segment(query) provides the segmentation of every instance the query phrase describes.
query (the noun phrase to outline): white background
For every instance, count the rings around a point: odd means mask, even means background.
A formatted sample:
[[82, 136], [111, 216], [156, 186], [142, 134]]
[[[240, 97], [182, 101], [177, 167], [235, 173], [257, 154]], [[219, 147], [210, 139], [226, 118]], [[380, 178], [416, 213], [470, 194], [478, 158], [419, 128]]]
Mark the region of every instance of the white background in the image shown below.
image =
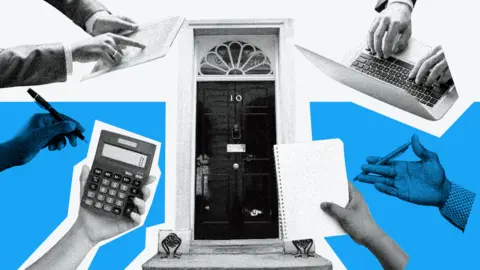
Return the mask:
[[[309, 109], [308, 102], [313, 101], [351, 101], [379, 112], [437, 136], [441, 136], [471, 103], [479, 98], [476, 79], [480, 61], [477, 51], [471, 48], [478, 48], [478, 9], [471, 5], [477, 1], [418, 0], [413, 17], [413, 36], [430, 45], [442, 44], [446, 52], [447, 58], [459, 92], [460, 98], [445, 118], [437, 122], [424, 120], [367, 97], [327, 78], [297, 51], [295, 51], [295, 88], [297, 107], [296, 124], [299, 141], [311, 140]], [[275, 1], [266, 0], [218, 1], [179, 0], [173, 1], [135, 0], [104, 0], [103, 2], [112, 13], [127, 15], [141, 24], [166, 16], [180, 15], [192, 19], [291, 18], [295, 20], [295, 33], [298, 43], [334, 59], [340, 59], [359, 38], [363, 38], [375, 15], [374, 8], [377, 0], [347, 0]], [[167, 128], [166, 135], [167, 147], [166, 165], [168, 169], [175, 166], [176, 110], [177, 104], [176, 95], [179, 51], [178, 40], [165, 58], [139, 66], [111, 73], [79, 84], [79, 79], [91, 69], [92, 65], [74, 65], [74, 75], [67, 83], [44, 86], [34, 88], [48, 100], [57, 101], [167, 101]], [[25, 44], [35, 44], [61, 42], [71, 43], [89, 36], [60, 13], [41, 0], [0, 0], [0, 24], [2, 28], [0, 42], [2, 48]], [[0, 89], [0, 101], [31, 101], [24, 88]], [[169, 183], [169, 179], [175, 179], [175, 170], [169, 169], [165, 175], [167, 192], [174, 189], [174, 183]], [[326, 250], [321, 254], [331, 260], [336, 260], [334, 255]], [[166, 222], [175, 214], [167, 209]], [[156, 249], [152, 241], [148, 248]]]

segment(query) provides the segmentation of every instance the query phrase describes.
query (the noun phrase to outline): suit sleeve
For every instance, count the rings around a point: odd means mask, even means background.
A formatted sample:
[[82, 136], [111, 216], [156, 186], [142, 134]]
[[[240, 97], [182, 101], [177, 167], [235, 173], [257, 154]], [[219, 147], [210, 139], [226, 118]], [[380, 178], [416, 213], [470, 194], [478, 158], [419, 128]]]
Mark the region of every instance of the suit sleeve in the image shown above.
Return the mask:
[[62, 44], [47, 44], [43, 45], [28, 45], [4, 49], [0, 49], [0, 88], [33, 85], [39, 85], [66, 81], [67, 77], [65, 54], [64, 49]]
[[106, 11], [106, 8], [101, 4], [95, 0], [44, 0], [47, 2], [73, 21], [78, 26], [85, 30], [85, 24], [88, 19], [95, 13], [101, 11]]
[[465, 230], [472, 207], [476, 196], [476, 194], [464, 188], [452, 183], [447, 201], [445, 203], [440, 209], [440, 213], [452, 224], [456, 227], [463, 231]]
[[[388, 0], [377, 0], [377, 3], [375, 9], [378, 13], [379, 12], [383, 11], [386, 7], [388, 3]], [[411, 0], [414, 6], [415, 6], [416, 2], [416, 0]]]

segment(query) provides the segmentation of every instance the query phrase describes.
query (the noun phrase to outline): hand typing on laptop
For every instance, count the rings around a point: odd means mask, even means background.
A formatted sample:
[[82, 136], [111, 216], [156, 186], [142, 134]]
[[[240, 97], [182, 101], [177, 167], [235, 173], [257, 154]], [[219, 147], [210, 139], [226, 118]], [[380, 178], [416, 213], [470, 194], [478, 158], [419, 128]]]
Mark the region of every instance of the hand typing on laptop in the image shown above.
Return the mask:
[[408, 202], [421, 205], [438, 207], [442, 215], [454, 225], [463, 231], [467, 223], [468, 219], [475, 197], [475, 193], [469, 191], [453, 183], [447, 179], [444, 169], [437, 154], [425, 148], [420, 142], [418, 136], [414, 135], [412, 138], [412, 147], [415, 154], [420, 160], [416, 161], [400, 161], [392, 160], [383, 165], [375, 165], [380, 157], [367, 157], [367, 164], [362, 165], [362, 170], [367, 174], [359, 174], [358, 180], [365, 183], [373, 184], [377, 190], [388, 195], [394, 196]]
[[321, 208], [332, 217], [339, 221], [341, 225], [355, 242], [368, 248], [376, 257], [382, 265], [384, 269], [404, 269], [408, 263], [409, 257], [378, 225], [374, 220], [362, 195], [354, 186], [350, 181], [349, 184], [349, 202], [344, 209], [337, 204], [325, 202], [321, 204]]
[[452, 78], [445, 56], [444, 52], [441, 46], [436, 46], [433, 50], [426, 54], [415, 66], [410, 73], [409, 76], [410, 79], [414, 79], [417, 84], [421, 84], [423, 83], [429, 87], [435, 83], [440, 84], [446, 84], [453, 79]]
[[376, 54], [380, 57], [387, 59], [394, 54], [396, 54], [406, 49], [409, 40], [412, 34], [412, 26], [411, 19], [412, 7], [403, 2], [389, 1], [387, 7], [378, 14], [370, 28], [367, 39], [368, 47], [371, 53]]

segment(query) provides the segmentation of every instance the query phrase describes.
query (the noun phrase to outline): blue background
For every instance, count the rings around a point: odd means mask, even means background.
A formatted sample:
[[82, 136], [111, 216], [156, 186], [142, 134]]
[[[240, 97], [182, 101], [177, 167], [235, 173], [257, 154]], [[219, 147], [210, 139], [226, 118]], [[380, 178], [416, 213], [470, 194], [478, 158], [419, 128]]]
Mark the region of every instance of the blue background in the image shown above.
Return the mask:
[[[34, 159], [26, 165], [10, 169], [0, 173], [0, 182], [2, 186], [2, 196], [0, 196], [0, 205], [3, 205], [3, 217], [0, 226], [0, 238], [2, 242], [2, 269], [17, 269], [57, 227], [67, 216], [73, 169], [75, 165], [86, 157], [88, 150], [88, 144], [79, 140], [79, 145], [75, 148], [68, 146], [60, 152], [44, 150]], [[123, 269], [145, 248], [145, 239], [146, 227], [164, 223], [164, 193], [165, 157], [164, 153], [165, 145], [165, 103], [112, 103], [96, 102], [90, 103], [76, 102], [74, 103], [51, 103], [60, 112], [66, 114], [78, 121], [86, 128], [85, 136], [89, 139], [94, 125], [94, 121], [98, 120], [158, 141], [162, 142], [159, 164], [162, 174], [149, 214], [144, 226], [101, 247], [91, 265], [90, 269]], [[13, 137], [34, 113], [45, 113], [38, 106], [31, 102], [23, 103], [1, 103], [0, 108], [0, 113], [3, 117], [0, 122], [0, 143]]]
[[[370, 155], [383, 156], [410, 140], [412, 135], [416, 133], [425, 147], [437, 153], [444, 168], [448, 179], [478, 194], [480, 186], [479, 173], [480, 164], [478, 155], [480, 146], [480, 104], [476, 103], [468, 109], [460, 119], [440, 138], [428, 134], [352, 103], [311, 103], [312, 136], [314, 140], [333, 138], [340, 138], [344, 143], [348, 178], [353, 179], [360, 171], [360, 166], [365, 163], [365, 158]], [[473, 207], [465, 232], [461, 232], [442, 217], [437, 208], [414, 205], [381, 193], [371, 185], [355, 182], [357, 189], [362, 192], [374, 218], [381, 228], [395, 240], [410, 255], [409, 269], [478, 269], [477, 265], [480, 222], [480, 208], [478, 195]], [[373, 255], [365, 248], [352, 241], [349, 236], [327, 238], [336, 253], [348, 269], [382, 269]], [[410, 149], [398, 159], [419, 160]]]

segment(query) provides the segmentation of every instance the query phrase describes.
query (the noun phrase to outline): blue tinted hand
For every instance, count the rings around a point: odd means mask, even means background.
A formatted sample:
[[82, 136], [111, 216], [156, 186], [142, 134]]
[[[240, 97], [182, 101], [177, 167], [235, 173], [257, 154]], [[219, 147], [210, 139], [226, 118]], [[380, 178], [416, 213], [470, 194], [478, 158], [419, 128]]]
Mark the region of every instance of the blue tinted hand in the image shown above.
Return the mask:
[[47, 147], [50, 151], [61, 150], [66, 146], [67, 140], [74, 148], [77, 144], [77, 138], [72, 132], [76, 130], [84, 133], [84, 129], [79, 123], [65, 115], [61, 115], [66, 120], [60, 122], [56, 120], [49, 114], [35, 114], [30, 119], [22, 130], [12, 139], [2, 144], [0, 148], [2, 157], [0, 160], [0, 171], [10, 167], [26, 164], [38, 154], [40, 150]]
[[362, 170], [371, 175], [360, 175], [358, 179], [361, 182], [374, 184], [376, 189], [386, 194], [397, 197], [403, 200], [417, 204], [424, 205], [442, 207], [447, 199], [450, 189], [451, 183], [447, 179], [443, 168], [436, 153], [430, 151], [424, 148], [420, 142], [418, 136], [414, 135], [412, 138], [412, 147], [415, 155], [421, 159], [418, 161], [391, 161], [385, 165], [374, 165], [381, 158], [377, 157], [367, 157], [368, 164], [363, 164]]

